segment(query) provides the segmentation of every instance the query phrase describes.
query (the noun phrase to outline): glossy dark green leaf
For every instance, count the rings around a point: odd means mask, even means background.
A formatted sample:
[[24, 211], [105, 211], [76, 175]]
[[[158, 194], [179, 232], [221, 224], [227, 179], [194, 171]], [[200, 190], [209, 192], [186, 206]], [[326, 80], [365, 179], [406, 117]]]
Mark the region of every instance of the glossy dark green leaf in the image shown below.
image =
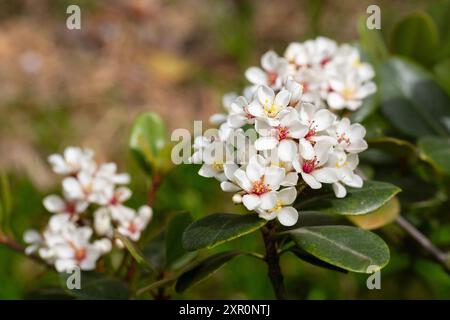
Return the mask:
[[180, 275], [177, 281], [175, 286], [175, 290], [179, 293], [183, 292], [190, 287], [204, 280], [216, 272], [228, 262], [238, 256], [242, 254], [235, 251], [227, 251], [225, 252], [221, 252], [206, 258], [197, 264], [192, 268]]
[[303, 210], [321, 211], [325, 213], [347, 215], [359, 215], [366, 214], [375, 210], [382, 206], [398, 193], [402, 190], [390, 183], [374, 181], [365, 181], [362, 188], [353, 188], [347, 187], [347, 194], [345, 198], [336, 198], [332, 190], [323, 194], [299, 203], [297, 207]]
[[421, 158], [430, 163], [439, 171], [444, 173], [450, 176], [450, 138], [426, 137], [419, 139], [418, 145], [421, 154]]
[[183, 234], [183, 245], [186, 250], [191, 251], [197, 250], [203, 248], [211, 248], [220, 244], [245, 235], [261, 228], [267, 221], [260, 218], [255, 214], [239, 214], [217, 213], [205, 217], [190, 224]]
[[436, 25], [430, 16], [424, 12], [416, 12], [407, 16], [397, 23], [390, 36], [390, 46], [392, 51], [397, 54], [406, 56], [416, 61], [427, 65], [432, 62], [438, 45], [439, 35]]
[[184, 248], [182, 242], [182, 238], [184, 230], [192, 223], [192, 218], [190, 213], [186, 212], [176, 215], [169, 223], [166, 233], [166, 265], [170, 266], [177, 262], [181, 258], [188, 253]]
[[166, 266], [166, 243], [165, 238], [166, 234], [166, 230], [162, 230], [147, 243], [145, 245], [142, 251], [147, 260], [151, 261], [152, 265], [159, 270], [163, 270]]
[[140, 295], [146, 292], [160, 288], [161, 287], [174, 285], [172, 284], [176, 282], [176, 279], [174, 278], [166, 278], [161, 280], [155, 281], [143, 287], [136, 292], [137, 295]]
[[450, 130], [446, 124], [450, 118], [450, 98], [443, 90], [433, 79], [428, 72], [416, 64], [397, 58], [393, 58], [379, 68], [381, 106], [383, 113], [388, 121], [405, 134], [414, 137], [419, 137], [429, 135], [438, 136], [446, 136], [450, 134]]
[[280, 230], [283, 231], [295, 229], [302, 227], [310, 226], [329, 225], [345, 224], [349, 224], [347, 219], [341, 215], [332, 214], [323, 212], [302, 210], [300, 214], [299, 218], [296, 224], [288, 227], [280, 225]]
[[129, 143], [129, 147], [143, 169], [150, 173], [154, 170], [164, 171], [171, 167], [170, 154], [170, 150], [171, 146], [168, 143], [168, 139], [166, 129], [162, 119], [157, 114], [150, 112], [142, 114], [136, 119], [132, 129]]
[[376, 266], [382, 268], [387, 265], [389, 258], [389, 249], [383, 240], [375, 234], [365, 230], [349, 226], [317, 226], [315, 227], [307, 227], [289, 231], [289, 233], [297, 246], [319, 259], [336, 266], [349, 271], [363, 273], [372, 273], [368, 268], [370, 266]]
[[316, 266], [334, 271], [336, 271], [344, 273], [348, 273], [348, 271], [319, 259], [298, 247], [294, 247], [288, 252], [292, 252], [295, 256], [304, 261]]
[[125, 283], [119, 280], [112, 278], [101, 273], [93, 272], [81, 272], [81, 282], [80, 280], [81, 289], [68, 289], [67, 282], [71, 275], [70, 273], [61, 273], [62, 285], [66, 292], [78, 299], [94, 299], [92, 300], [116, 299], [120, 300], [129, 298], [130, 294], [129, 290]]

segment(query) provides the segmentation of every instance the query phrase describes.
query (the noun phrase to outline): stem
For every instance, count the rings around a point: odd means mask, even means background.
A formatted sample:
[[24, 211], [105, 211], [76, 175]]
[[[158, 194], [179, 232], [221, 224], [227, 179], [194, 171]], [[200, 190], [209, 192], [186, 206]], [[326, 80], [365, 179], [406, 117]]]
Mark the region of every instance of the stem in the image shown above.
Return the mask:
[[44, 261], [44, 260], [37, 256], [31, 254], [29, 255], [25, 253], [25, 248], [11, 238], [5, 235], [0, 231], [0, 244], [2, 244], [19, 253], [37, 262], [46, 266], [48, 266], [47, 262]]
[[265, 260], [268, 266], [268, 275], [270, 279], [275, 295], [278, 300], [285, 300], [287, 299], [281, 271], [279, 261], [279, 256], [276, 242], [274, 238], [275, 224], [269, 222], [266, 226], [261, 229], [262, 234], [266, 250]]
[[437, 247], [423, 234], [402, 216], [398, 216], [396, 219], [397, 224], [401, 227], [415, 240], [432, 256], [435, 261], [442, 265], [446, 272], [450, 274], [450, 264], [446, 253], [442, 251]]
[[153, 206], [156, 195], [156, 193], [162, 181], [162, 176], [157, 173], [155, 173], [152, 178], [151, 186], [149, 191], [148, 194], [147, 200], [147, 204], [152, 207]]

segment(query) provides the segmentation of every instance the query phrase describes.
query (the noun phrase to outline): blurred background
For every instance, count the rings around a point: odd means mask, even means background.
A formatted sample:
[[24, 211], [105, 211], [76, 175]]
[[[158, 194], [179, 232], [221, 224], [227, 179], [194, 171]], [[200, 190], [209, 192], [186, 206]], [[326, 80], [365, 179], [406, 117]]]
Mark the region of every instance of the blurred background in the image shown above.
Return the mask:
[[[58, 177], [52, 173], [46, 161], [50, 154], [62, 151], [66, 146], [75, 145], [93, 148], [99, 161], [116, 161], [122, 171], [131, 172], [134, 195], [130, 203], [138, 205], [144, 201], [148, 182], [127, 150], [131, 123], [141, 111], [155, 111], [164, 119], [169, 130], [182, 127], [192, 130], [193, 120], [206, 120], [221, 109], [221, 96], [227, 92], [241, 89], [245, 85], [244, 70], [251, 65], [259, 65], [260, 55], [271, 48], [281, 54], [288, 43], [323, 35], [341, 42], [352, 42], [358, 39], [357, 25], [359, 17], [366, 16], [366, 8], [372, 3], [381, 7], [382, 34], [388, 34], [396, 21], [414, 11], [425, 10], [439, 1], [368, 0], [324, 1], [216, 0], [111, 0], [99, 1], [77, 0], [0, 0], [0, 169], [10, 182], [12, 193], [12, 228], [18, 239], [25, 229], [44, 226], [49, 216], [40, 202], [44, 195], [58, 191]], [[300, 299], [450, 299], [450, 279], [440, 266], [426, 259], [412, 257], [407, 251], [416, 249], [413, 243], [391, 246], [391, 262], [382, 272], [382, 290], [367, 290], [365, 275], [343, 274], [308, 265], [291, 255], [283, 255], [282, 264], [290, 297]], [[198, 177], [194, 166], [180, 166], [170, 173], [157, 196], [153, 229], [163, 224], [167, 214], [174, 210], [188, 209], [196, 219], [210, 212], [237, 211], [215, 181]], [[243, 257], [232, 262], [207, 281], [174, 298], [261, 299], [274, 298], [264, 263]], [[0, 299], [28, 298], [36, 288], [51, 286], [57, 281], [56, 273], [47, 271], [23, 257], [0, 246]], [[66, 9], [71, 3], [81, 6], [81, 30], [67, 30], [66, 25]], [[236, 247], [261, 251], [259, 234], [252, 234], [219, 248]], [[441, 245], [450, 245], [450, 231], [448, 227], [433, 238]], [[386, 226], [389, 237], [395, 244], [399, 230], [394, 226]]]

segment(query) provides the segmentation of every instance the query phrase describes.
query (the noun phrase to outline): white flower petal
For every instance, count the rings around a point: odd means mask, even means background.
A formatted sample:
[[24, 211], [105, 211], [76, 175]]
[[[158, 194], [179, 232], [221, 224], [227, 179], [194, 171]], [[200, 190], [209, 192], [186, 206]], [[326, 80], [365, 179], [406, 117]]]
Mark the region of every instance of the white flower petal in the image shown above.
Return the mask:
[[280, 223], [285, 226], [292, 226], [296, 224], [298, 220], [298, 212], [295, 208], [291, 207], [284, 207], [278, 211], [278, 213], [277, 217]]
[[268, 210], [272, 209], [276, 205], [277, 197], [275, 192], [269, 192], [260, 196], [260, 198], [261, 202], [259, 207], [264, 210]]
[[294, 141], [290, 140], [283, 140], [279, 143], [278, 150], [278, 156], [281, 161], [288, 162], [293, 161], [297, 154], [297, 145]]
[[267, 80], [267, 77], [265, 72], [259, 68], [255, 67], [251, 67], [246, 70], [245, 75], [245, 76], [250, 83], [257, 85], [262, 85], [266, 84]]
[[243, 196], [242, 201], [242, 202], [247, 209], [251, 211], [252, 210], [256, 209], [260, 204], [261, 202], [260, 197], [257, 196], [252, 194], [247, 194]]

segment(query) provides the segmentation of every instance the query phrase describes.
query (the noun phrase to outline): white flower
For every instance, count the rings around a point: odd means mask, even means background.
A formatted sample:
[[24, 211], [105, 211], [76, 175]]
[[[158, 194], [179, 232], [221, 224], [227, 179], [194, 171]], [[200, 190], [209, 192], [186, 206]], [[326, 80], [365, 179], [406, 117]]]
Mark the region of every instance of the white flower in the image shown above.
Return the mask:
[[90, 244], [89, 240], [92, 235], [92, 229], [88, 227], [81, 227], [77, 228], [71, 225], [64, 229], [61, 235], [61, 241], [57, 243], [51, 248], [54, 253], [55, 267], [58, 272], [63, 272], [73, 269], [73, 267], [78, 266], [83, 270], [91, 270], [95, 269], [96, 263], [100, 256], [111, 250], [111, 244], [108, 239], [97, 240]]
[[293, 161], [293, 165], [296, 171], [300, 173], [303, 179], [311, 188], [315, 189], [319, 189], [323, 185], [320, 183], [332, 183], [337, 182], [338, 178], [335, 171], [331, 168], [324, 166], [328, 160], [332, 147], [333, 146], [326, 141], [318, 141], [313, 148], [313, 155], [312, 159], [308, 160], [303, 159], [301, 156]]
[[122, 234], [128, 237], [132, 240], [135, 241], [139, 240], [141, 233], [146, 227], [150, 221], [153, 213], [151, 208], [147, 206], [143, 206], [139, 208], [138, 213], [133, 216], [132, 218], [126, 219], [119, 221], [118, 231]]
[[321, 133], [326, 131], [334, 123], [336, 116], [326, 109], [320, 109], [313, 105], [308, 103], [305, 103], [300, 106], [299, 114], [301, 123], [305, 125], [309, 128], [308, 133], [304, 137], [299, 140], [299, 150], [302, 157], [307, 160], [311, 160], [314, 156], [313, 143], [324, 140], [328, 141], [331, 145], [335, 143], [333, 138], [327, 135]]
[[260, 86], [257, 91], [256, 99], [251, 102], [248, 108], [248, 112], [255, 117], [267, 120], [271, 126], [275, 126], [279, 124], [279, 122], [276, 118], [280, 112], [286, 108], [290, 100], [290, 92], [286, 90], [282, 90], [275, 95], [275, 93], [270, 87], [264, 86]]
[[50, 195], [45, 197], [43, 201], [44, 207], [50, 212], [56, 214], [67, 214], [70, 216], [76, 216], [84, 212], [88, 206], [88, 202], [83, 200], [71, 199], [64, 199], [57, 195]]
[[373, 78], [375, 74], [373, 69], [370, 64], [361, 62], [360, 55], [358, 49], [347, 44], [342, 44], [339, 48], [333, 60], [333, 62], [327, 65], [327, 72], [332, 73], [339, 69], [339, 66], [342, 66], [343, 68], [354, 69], [357, 71], [359, 78], [363, 81], [367, 81]]
[[69, 176], [63, 180], [63, 187], [64, 193], [69, 199], [78, 200], [82, 200], [90, 202], [97, 202], [101, 196], [102, 192], [107, 188], [111, 187], [111, 183], [104, 179], [96, 176], [84, 171], [80, 171], [76, 177]]
[[298, 211], [290, 205], [294, 202], [297, 196], [297, 192], [294, 187], [290, 187], [282, 190], [275, 193], [276, 197], [276, 201], [275, 205], [271, 208], [267, 210], [257, 209], [257, 211], [260, 217], [267, 220], [272, 220], [277, 218], [282, 225], [287, 226], [291, 226], [297, 223], [298, 217]]
[[323, 37], [318, 37], [317, 39], [305, 41], [304, 43], [291, 43], [288, 47], [285, 52], [285, 58], [291, 63], [295, 65], [300, 68], [308, 68], [320, 66], [322, 67], [331, 61], [335, 54], [337, 50], [337, 46], [336, 42], [330, 39]]
[[121, 185], [130, 183], [130, 178], [128, 174], [126, 173], [117, 174], [117, 165], [114, 163], [104, 163], [100, 165], [98, 170], [95, 175], [97, 179], [102, 179], [112, 184], [117, 184]]
[[346, 72], [340, 72], [333, 76], [329, 81], [329, 85], [332, 91], [328, 94], [327, 101], [330, 108], [340, 110], [346, 108], [350, 110], [357, 110], [362, 104], [362, 100], [366, 97], [376, 92], [376, 85], [372, 82], [365, 82], [360, 76], [357, 70], [349, 70]]
[[224, 173], [224, 164], [228, 161], [233, 160], [233, 152], [230, 145], [221, 141], [216, 141], [206, 147], [203, 151], [203, 159], [204, 163], [199, 171], [199, 175], [210, 178], [213, 177], [220, 181], [226, 180], [226, 177]]
[[105, 207], [101, 207], [94, 212], [94, 228], [97, 234], [101, 236], [112, 237], [114, 232], [111, 217], [111, 213], [109, 209]]
[[284, 86], [284, 89], [290, 92], [290, 100], [288, 105], [294, 108], [301, 102], [302, 98], [303, 90], [303, 86], [299, 83], [298, 82], [291, 79], [290, 79], [288, 80], [287, 80]]
[[27, 230], [24, 234], [23, 238], [25, 243], [29, 244], [28, 245], [25, 249], [25, 254], [29, 255], [37, 251], [42, 244], [43, 243], [43, 239], [39, 232], [35, 230]]
[[235, 100], [231, 105], [231, 109], [227, 121], [228, 125], [232, 128], [239, 128], [247, 124], [253, 124], [255, 116], [249, 113], [248, 106], [249, 108], [249, 103], [244, 96], [239, 96]]
[[268, 51], [262, 56], [261, 61], [261, 65], [263, 69], [256, 67], [251, 67], [246, 70], [245, 75], [249, 82], [255, 85], [264, 85], [269, 86], [275, 89], [279, 89], [282, 85], [284, 75], [288, 66], [287, 61], [279, 56], [273, 51]]
[[309, 132], [309, 127], [301, 123], [297, 112], [295, 109], [288, 107], [280, 117], [279, 125], [275, 127], [270, 126], [265, 120], [256, 120], [255, 127], [256, 131], [261, 135], [255, 142], [255, 148], [258, 150], [270, 150], [278, 147], [278, 156], [281, 161], [292, 161], [297, 153], [297, 143], [291, 139], [299, 139], [305, 136]]
[[276, 201], [276, 197], [274, 191], [278, 190], [285, 176], [285, 170], [282, 168], [274, 166], [269, 166], [263, 157], [258, 155], [251, 158], [250, 161], [245, 170], [241, 169], [237, 169], [234, 173], [234, 177], [238, 184], [246, 193], [242, 198], [242, 202], [248, 210], [253, 210], [257, 208], [266, 209], [274, 208], [273, 207]]
[[93, 154], [92, 150], [88, 149], [83, 149], [76, 147], [69, 147], [65, 149], [63, 156], [59, 154], [54, 154], [49, 156], [48, 160], [52, 166], [53, 171], [58, 174], [67, 175], [73, 175], [77, 174], [81, 170], [91, 170], [95, 169], [95, 163], [93, 160]]
[[333, 183], [332, 186], [335, 193], [336, 197], [341, 198], [346, 197], [346, 190], [344, 186], [345, 185], [356, 188], [361, 188], [363, 184], [363, 181], [361, 177], [354, 173], [354, 171], [358, 165], [359, 162], [357, 154], [347, 154], [344, 152], [340, 151], [338, 152], [333, 152], [330, 154], [327, 166], [334, 169], [336, 173], [337, 177], [339, 181]]
[[337, 146], [350, 153], [359, 153], [367, 149], [368, 146], [366, 141], [364, 139], [366, 133], [366, 129], [361, 125], [357, 123], [351, 124], [349, 118], [343, 118], [333, 125], [328, 131], [331, 136], [335, 137], [338, 144]]

